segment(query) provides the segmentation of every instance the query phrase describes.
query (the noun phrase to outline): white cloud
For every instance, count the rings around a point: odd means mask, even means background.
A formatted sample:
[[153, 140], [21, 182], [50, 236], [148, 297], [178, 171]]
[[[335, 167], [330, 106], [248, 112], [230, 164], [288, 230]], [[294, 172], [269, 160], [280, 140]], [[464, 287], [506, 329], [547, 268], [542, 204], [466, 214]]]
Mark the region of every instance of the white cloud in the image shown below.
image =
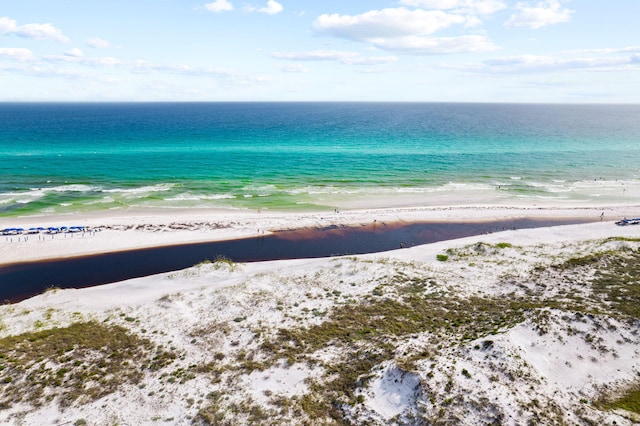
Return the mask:
[[81, 49], [72, 49], [63, 55], [53, 55], [45, 56], [45, 59], [50, 62], [61, 62], [72, 63], [91, 66], [104, 66], [111, 67], [123, 64], [120, 59], [112, 57], [84, 57], [84, 53], [79, 50]]
[[7, 58], [21, 62], [26, 62], [35, 60], [35, 57], [31, 50], [24, 48], [0, 48], [0, 58], [3, 57]]
[[41, 24], [34, 24], [36, 23], [22, 25], [18, 26], [16, 21], [7, 17], [0, 17], [0, 33], [38, 40], [50, 39], [61, 42], [66, 42], [70, 40], [67, 37], [63, 35], [62, 31], [49, 23]]
[[367, 57], [355, 52], [320, 50], [315, 51], [301, 52], [287, 52], [289, 53], [275, 52], [270, 55], [274, 58], [295, 61], [333, 61], [348, 65], [375, 65], [395, 62], [399, 59], [394, 56], [379, 56]]
[[334, 14], [323, 14], [314, 21], [314, 29], [318, 32], [338, 37], [364, 41], [373, 38], [431, 34], [439, 30], [458, 24], [464, 24], [469, 22], [469, 17], [439, 11], [411, 10], [402, 7], [400, 8], [390, 8], [379, 10], [372, 10], [362, 14], [353, 16]]
[[94, 58], [90, 59], [88, 63], [91, 65], [110, 66], [114, 66], [119, 65], [121, 64], [121, 60], [117, 58], [111, 57], [102, 57], [98, 58]]
[[93, 48], [100, 49], [104, 49], [111, 48], [115, 47], [108, 41], [103, 39], [97, 38], [91, 38], [85, 43], [89, 46]]
[[640, 45], [638, 46], [632, 46], [621, 48], [612, 48], [590, 49], [586, 49], [570, 51], [562, 52], [567, 55], [590, 54], [606, 54], [629, 53], [640, 53]]
[[400, 4], [408, 6], [420, 7], [425, 9], [446, 10], [453, 10], [457, 13], [469, 14], [488, 15], [492, 14], [507, 7], [503, 1], [497, 0], [400, 0]]
[[347, 56], [357, 55], [356, 53], [337, 51], [327, 51], [321, 50], [323, 51], [295, 52], [286, 52], [288, 53], [276, 52], [272, 53], [271, 56], [278, 59], [282, 59], [298, 61], [337, 61]]
[[427, 11], [419, 9], [411, 10], [402, 7], [393, 9], [374, 10], [355, 16], [333, 14], [319, 16], [314, 23], [314, 29], [320, 33], [368, 43], [380, 49], [417, 55], [488, 51], [497, 49], [495, 45], [484, 36], [478, 35], [469, 35], [454, 37], [434, 37], [430, 35], [439, 30], [455, 25], [475, 26], [480, 22], [476, 17], [459, 15], [436, 10]]
[[237, 73], [226, 69], [214, 67], [194, 67], [183, 64], [159, 64], [141, 60], [134, 62], [131, 66], [131, 71], [135, 73], [142, 74], [168, 73], [173, 74], [196, 76], [212, 76], [220, 78], [228, 78], [236, 76]]
[[562, 23], [570, 21], [571, 15], [574, 11], [562, 7], [560, 0], [546, 0], [533, 5], [526, 3], [518, 3], [516, 6], [518, 12], [512, 15], [509, 20], [505, 23], [505, 27], [524, 27], [534, 29], [538, 29], [544, 26]]
[[245, 6], [245, 11], [252, 12], [256, 12], [263, 13], [271, 15], [274, 15], [282, 12], [284, 9], [283, 5], [274, 0], [268, 0], [266, 7], [259, 8], [249, 5]]
[[284, 10], [283, 5], [274, 0], [268, 0], [267, 5], [267, 6], [258, 10], [259, 12], [264, 13], [271, 15], [280, 13]]
[[308, 73], [309, 69], [306, 67], [302, 65], [298, 64], [286, 64], [288, 65], [283, 65], [278, 67], [282, 72], [289, 73]]
[[498, 48], [491, 41], [484, 36], [476, 35], [468, 35], [470, 36], [446, 37], [426, 37], [410, 36], [398, 38], [386, 39], [372, 39], [371, 43], [381, 49], [417, 55], [444, 54], [448, 54], [468, 52], [480, 52], [496, 50]]
[[357, 56], [359, 57], [354, 57], [347, 60], [343, 63], [355, 65], [377, 65], [391, 63], [399, 61], [396, 56], [373, 56], [367, 57]]
[[194, 67], [183, 64], [162, 64], [139, 60], [126, 66], [130, 71], [136, 74], [141, 74], [158, 75], [169, 74], [190, 77], [202, 77], [208, 79], [214, 79], [226, 85], [237, 86], [251, 86], [264, 83], [270, 81], [268, 77], [256, 74], [247, 74], [239, 71], [216, 67]]
[[441, 10], [432, 10], [428, 11], [420, 9], [412, 10], [402, 7], [370, 11], [354, 16], [334, 14], [330, 15], [326, 14], [319, 16], [314, 23], [315, 30], [320, 33], [352, 40], [370, 43], [376, 48], [413, 54], [440, 54], [464, 52], [472, 52], [492, 50], [496, 48], [485, 36], [475, 35], [452, 37], [429, 37], [436, 31], [456, 25], [474, 26], [480, 23], [478, 17], [448, 13]]
[[556, 71], [570, 69], [594, 69], [606, 67], [617, 66], [630, 63], [631, 59], [628, 57], [588, 57], [566, 58], [553, 56], [533, 55], [519, 55], [517, 56], [507, 57], [484, 61], [484, 64], [488, 66], [493, 72], [527, 72]]
[[227, 0], [215, 0], [214, 2], [205, 4], [204, 7], [207, 10], [213, 12], [218, 13], [226, 11], [230, 11], [234, 10], [234, 8], [232, 4]]
[[639, 47], [629, 47], [625, 48], [598, 49], [570, 52], [565, 51], [549, 55], [536, 55], [528, 54], [500, 57], [473, 64], [459, 65], [444, 65], [443, 67], [449, 69], [455, 69], [460, 71], [490, 74], [528, 74], [557, 72], [571, 70], [612, 71], [634, 68], [639, 69], [638, 56]]
[[65, 52], [64, 54], [67, 56], [78, 58], [80, 58], [84, 57], [84, 54], [81, 49], [77, 48], [73, 48]]
[[74, 79], [86, 77], [87, 75], [77, 70], [63, 69], [54, 69], [37, 65], [23, 65], [12, 67], [4, 67], [0, 64], [0, 70], [11, 74], [24, 75], [41, 78], [48, 78], [55, 77], [69, 79]]

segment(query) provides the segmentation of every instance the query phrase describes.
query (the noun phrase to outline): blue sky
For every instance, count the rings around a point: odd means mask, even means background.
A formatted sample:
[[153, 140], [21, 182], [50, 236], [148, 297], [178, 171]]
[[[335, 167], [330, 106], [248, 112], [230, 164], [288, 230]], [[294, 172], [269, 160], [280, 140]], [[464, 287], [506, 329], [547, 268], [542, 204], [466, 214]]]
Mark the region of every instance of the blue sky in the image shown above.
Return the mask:
[[70, 0], [0, 0], [0, 101], [391, 101], [640, 103], [640, 0], [544, 0], [522, 1], [500, 0], [328, 0], [318, 1], [296, 0], [128, 0], [92, 1]]

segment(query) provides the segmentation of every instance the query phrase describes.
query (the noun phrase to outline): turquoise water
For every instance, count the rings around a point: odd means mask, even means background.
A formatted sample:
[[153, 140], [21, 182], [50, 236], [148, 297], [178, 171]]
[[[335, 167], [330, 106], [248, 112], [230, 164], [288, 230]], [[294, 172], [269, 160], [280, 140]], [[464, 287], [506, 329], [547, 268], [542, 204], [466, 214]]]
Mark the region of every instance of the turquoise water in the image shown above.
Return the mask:
[[639, 203], [640, 186], [640, 105], [561, 105], [326, 103], [136, 103], [132, 104], [0, 104], [0, 215], [6, 216], [137, 207], [195, 207], [269, 209], [327, 209], [361, 205], [393, 204], [395, 199], [425, 205], [448, 203], [526, 203], [577, 204]]

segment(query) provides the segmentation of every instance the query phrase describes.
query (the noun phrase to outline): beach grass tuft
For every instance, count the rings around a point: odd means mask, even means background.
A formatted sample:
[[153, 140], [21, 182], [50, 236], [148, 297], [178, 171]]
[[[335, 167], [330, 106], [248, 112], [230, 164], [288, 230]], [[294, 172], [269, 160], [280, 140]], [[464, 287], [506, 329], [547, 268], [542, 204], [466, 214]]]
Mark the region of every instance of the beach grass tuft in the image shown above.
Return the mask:
[[91, 321], [73, 324], [63, 328], [54, 328], [0, 338], [0, 406], [6, 408], [22, 403], [38, 406], [55, 399], [61, 407], [92, 401], [111, 393], [124, 383], [139, 383], [147, 369], [156, 369], [171, 363], [175, 356], [155, 347], [151, 342], [132, 334], [123, 327]]
[[597, 405], [605, 409], [619, 409], [628, 411], [640, 415], [640, 382], [627, 390], [619, 396], [615, 398], [598, 402]]

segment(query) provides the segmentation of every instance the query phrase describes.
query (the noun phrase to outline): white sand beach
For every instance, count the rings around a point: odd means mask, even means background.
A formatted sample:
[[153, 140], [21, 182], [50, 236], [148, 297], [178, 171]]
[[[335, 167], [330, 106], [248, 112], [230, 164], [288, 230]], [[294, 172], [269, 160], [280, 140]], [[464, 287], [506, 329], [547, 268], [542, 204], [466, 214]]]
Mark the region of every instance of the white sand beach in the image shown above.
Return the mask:
[[634, 217], [640, 214], [640, 206], [553, 207], [458, 206], [454, 207], [414, 207], [335, 211], [331, 212], [288, 212], [192, 209], [118, 210], [88, 214], [0, 218], [0, 229], [18, 227], [22, 228], [41, 227], [83, 226], [95, 231], [75, 234], [16, 236], [0, 236], [0, 265], [28, 261], [41, 260], [187, 243], [224, 240], [262, 235], [279, 230], [306, 228], [319, 228], [337, 225], [350, 225], [369, 224], [373, 222], [460, 221], [485, 221], [524, 218], [542, 219], [565, 218], [613, 221], [626, 217]]
[[[402, 208], [314, 213], [223, 211], [119, 212], [97, 215], [0, 219], [0, 228], [13, 227], [80, 225], [101, 231], [76, 234], [0, 241], [0, 264], [156, 246], [252, 236], [283, 229], [404, 221], [476, 221], [512, 218], [594, 218], [593, 223], [533, 229], [512, 230], [367, 255], [238, 264], [222, 261], [202, 264], [183, 270], [84, 289], [52, 290], [19, 303], [0, 306], [0, 337], [25, 335], [23, 350], [44, 351], [36, 361], [18, 353], [14, 341], [2, 340], [0, 423], [19, 425], [72, 424], [108, 425], [201, 424], [426, 424], [442, 422], [454, 424], [638, 424], [637, 414], [604, 404], [640, 384], [640, 339], [635, 312], [600, 285], [597, 271], [635, 261], [640, 249], [640, 226], [615, 226], [614, 220], [640, 216], [640, 207], [542, 208], [476, 206], [449, 208]], [[107, 347], [85, 349], [74, 343], [51, 354], [34, 346], [45, 330], [62, 330], [73, 324], [84, 324], [97, 335], [112, 326], [147, 341], [109, 373], [111, 351], [127, 352]], [[637, 287], [638, 278], [630, 274], [629, 285]]]

